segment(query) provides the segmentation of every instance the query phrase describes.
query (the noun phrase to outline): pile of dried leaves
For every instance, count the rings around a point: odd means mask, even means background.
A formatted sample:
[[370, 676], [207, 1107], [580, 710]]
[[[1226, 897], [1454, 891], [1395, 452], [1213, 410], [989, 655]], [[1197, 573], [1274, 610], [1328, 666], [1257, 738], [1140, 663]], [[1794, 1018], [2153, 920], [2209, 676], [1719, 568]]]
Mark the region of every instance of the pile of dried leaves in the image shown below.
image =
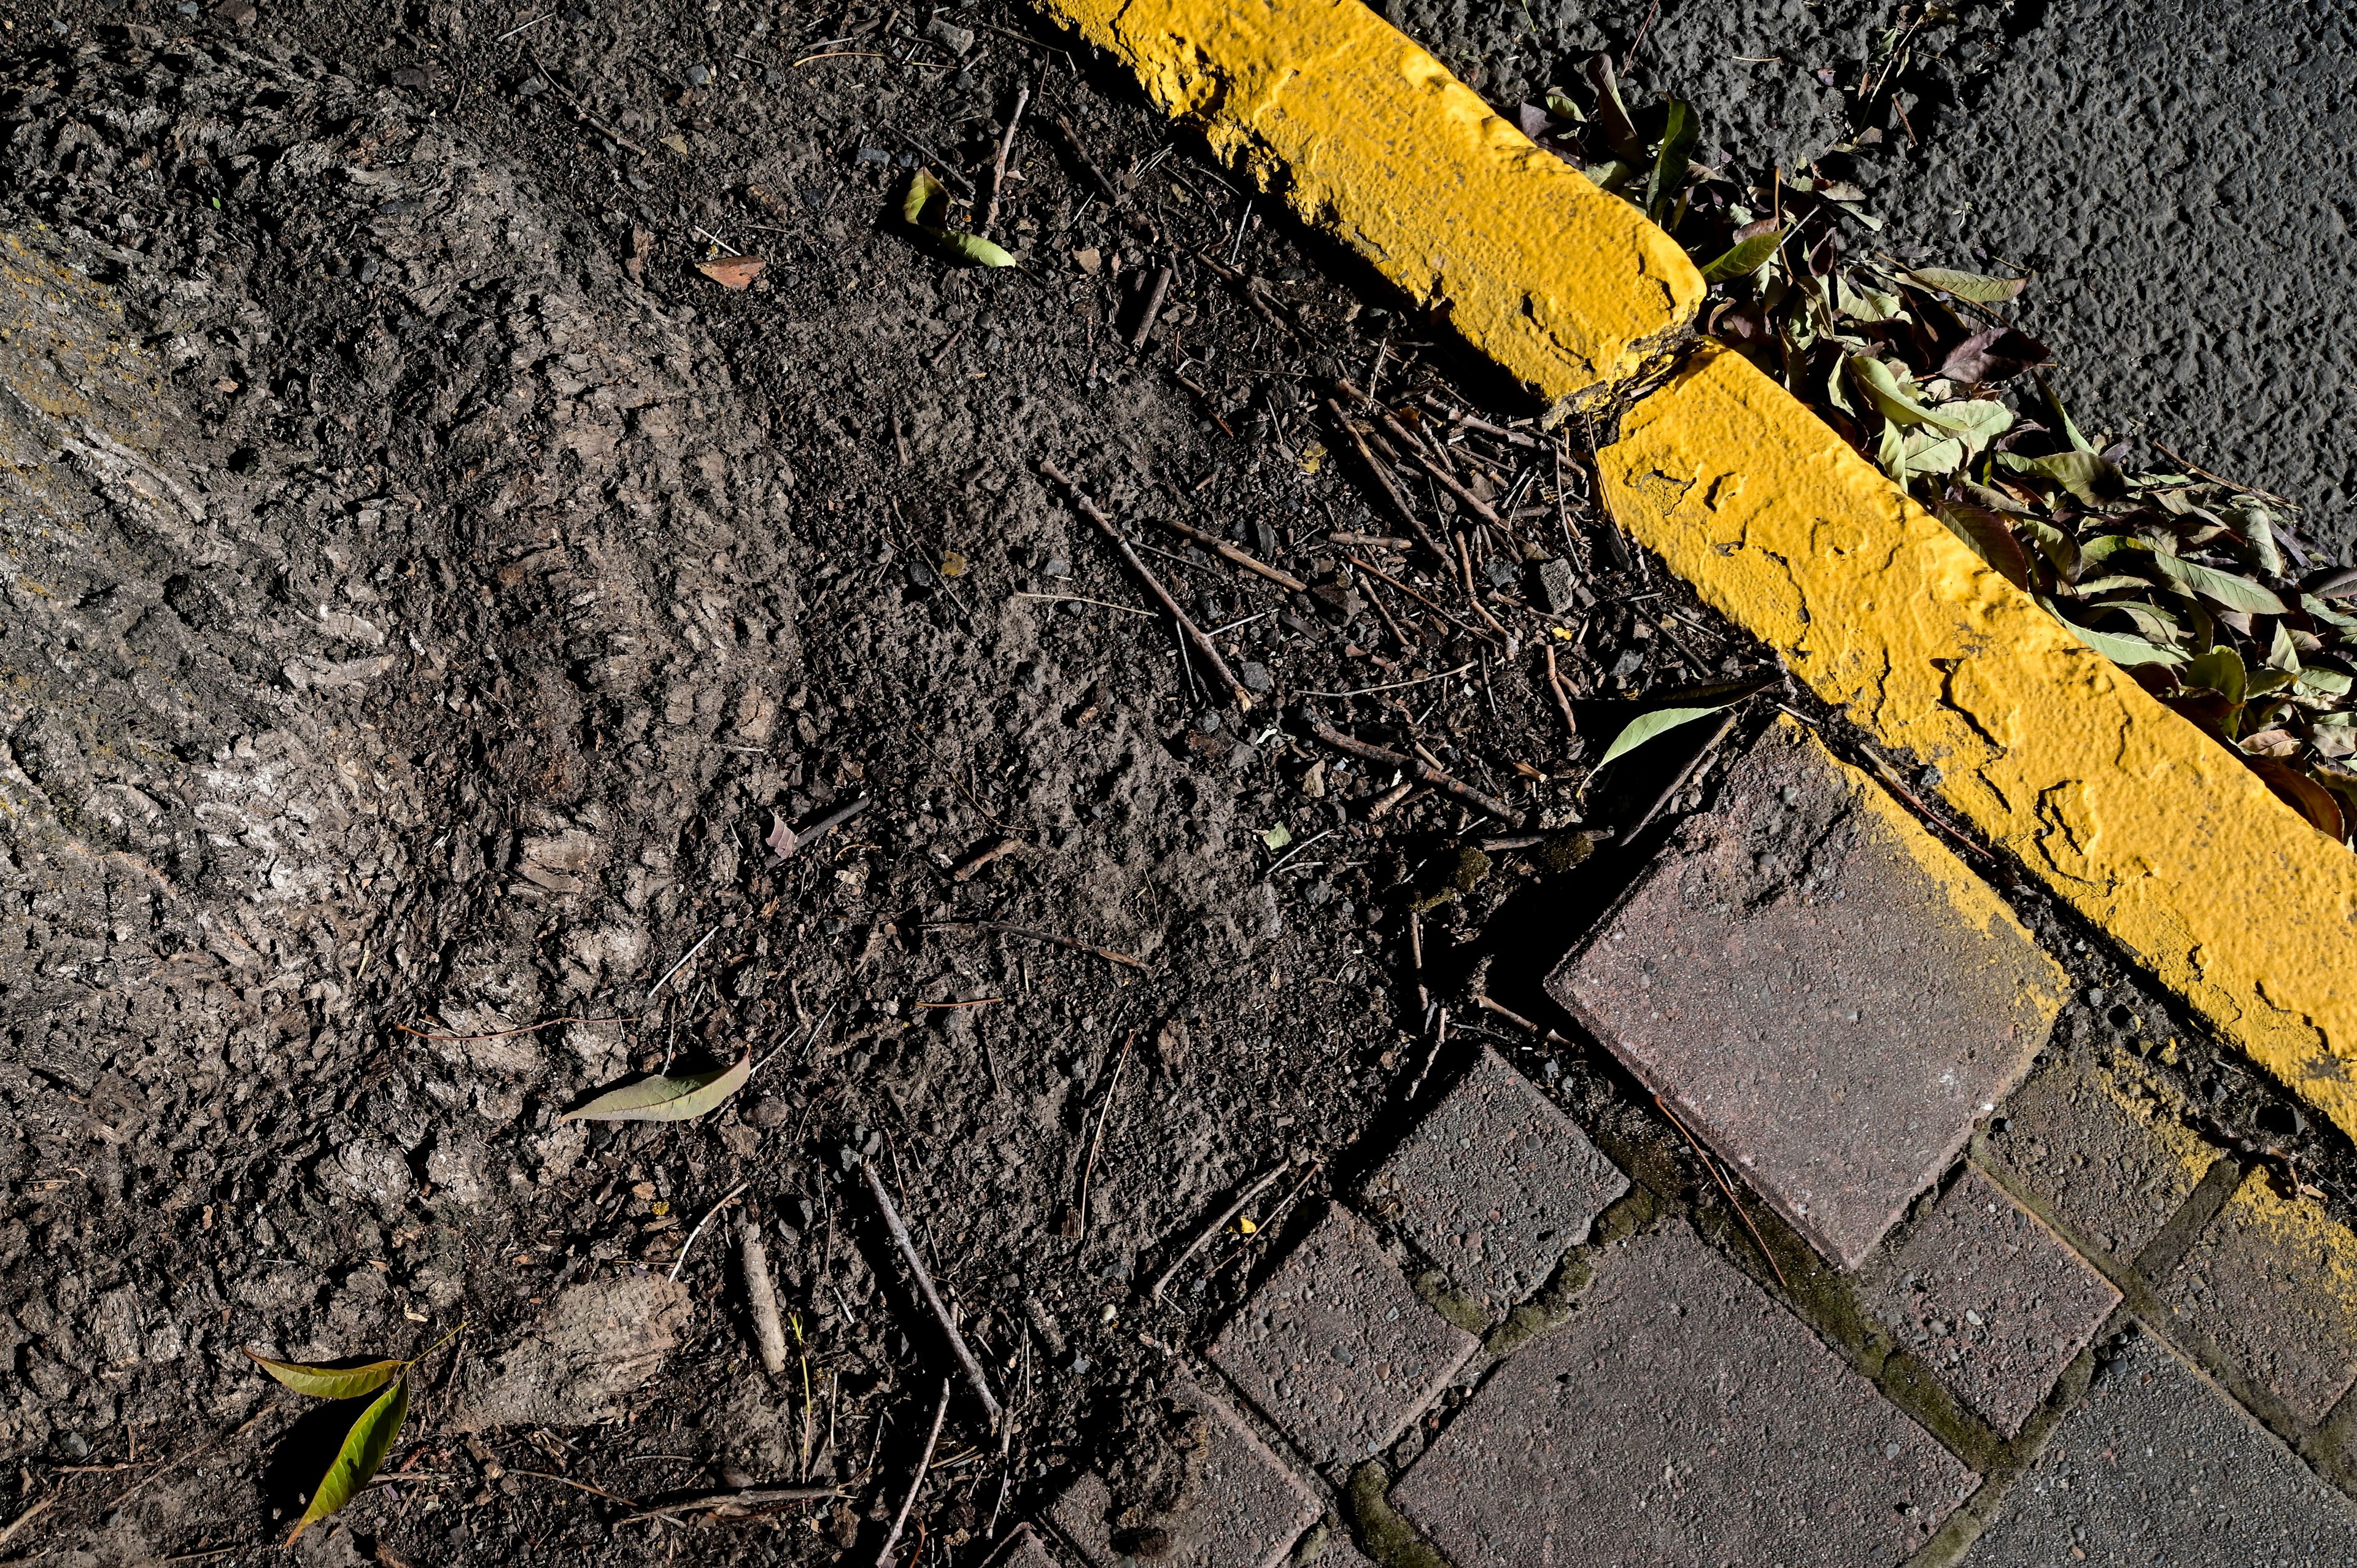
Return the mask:
[[1998, 313], [2029, 281], [1918, 266], [1852, 251], [1878, 228], [1858, 188], [1817, 172], [1741, 178], [1693, 162], [1698, 125], [1691, 106], [1671, 99], [1632, 113], [1605, 56], [1588, 62], [1589, 104], [1560, 92], [1519, 111], [1525, 132], [1644, 211], [1686, 247], [1712, 286], [1705, 328], [1797, 395], [1950, 527], [1986, 562], [2163, 702], [2208, 730], [2320, 830], [2346, 843], [2357, 826], [2356, 605], [2357, 569], [2310, 564], [2294, 537], [2292, 503], [2175, 461], [2185, 471], [2131, 472], [2128, 444], [2091, 441], [2072, 421], [2042, 373], [2052, 354]]

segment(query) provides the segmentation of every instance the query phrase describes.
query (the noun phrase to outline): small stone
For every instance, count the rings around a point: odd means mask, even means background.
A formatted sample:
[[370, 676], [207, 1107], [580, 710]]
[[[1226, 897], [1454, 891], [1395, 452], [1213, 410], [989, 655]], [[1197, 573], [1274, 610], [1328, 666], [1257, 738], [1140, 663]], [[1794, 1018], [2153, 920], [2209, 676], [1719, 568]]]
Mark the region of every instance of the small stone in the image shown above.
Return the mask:
[[258, 9], [251, 0], [224, 0], [213, 8], [213, 15], [217, 19], [241, 30], [250, 29], [258, 19]]
[[1549, 614], [1563, 614], [1577, 607], [1577, 575], [1571, 564], [1564, 558], [1549, 558], [1537, 564], [1536, 575], [1543, 601]]
[[976, 36], [973, 29], [955, 25], [943, 16], [935, 16], [926, 27], [926, 36], [956, 55], [963, 56], [971, 50]]
[[1244, 661], [1237, 670], [1238, 678], [1249, 692], [1255, 695], [1265, 694], [1272, 689], [1274, 683], [1272, 675], [1265, 666], [1256, 661]]
[[691, 86], [701, 87], [708, 84], [712, 79], [711, 68], [704, 64], [699, 63], [688, 67], [684, 73], [685, 79]]

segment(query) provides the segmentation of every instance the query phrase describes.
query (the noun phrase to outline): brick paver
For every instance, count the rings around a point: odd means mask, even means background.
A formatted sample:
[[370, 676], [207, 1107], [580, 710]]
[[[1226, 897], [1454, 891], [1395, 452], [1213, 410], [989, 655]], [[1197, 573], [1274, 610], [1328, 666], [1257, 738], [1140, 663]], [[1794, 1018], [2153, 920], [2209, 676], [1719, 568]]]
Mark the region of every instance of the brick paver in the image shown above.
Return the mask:
[[2000, 1431], [2012, 1436], [2116, 1305], [2120, 1294], [2040, 1222], [1975, 1170], [1967, 1170], [1895, 1251], [1871, 1265], [1860, 1294], [1902, 1344]]
[[1678, 1223], [1611, 1254], [1566, 1326], [1507, 1359], [1394, 1489], [1393, 1502], [1460, 1568], [1531, 1568], [1539, 1564], [1824, 1564], [1850, 1568], [1903, 1561], [1966, 1493], [1973, 1475], [1821, 1343], [1807, 1327]]
[[1783, 720], [1734, 767], [1714, 814], [1691, 822], [1582, 949], [1550, 979], [1550, 991], [1697, 1133], [1734, 1162], [1803, 1234], [1842, 1268], [1854, 1268], [2027, 1071], [2058, 1010], [2064, 976], [1994, 894], [1865, 775], [1837, 760], [1801, 727]]
[[1595, 1216], [1628, 1189], [1628, 1179], [1537, 1087], [1484, 1046], [1460, 1079], [1370, 1178], [1363, 1194], [1372, 1210], [1395, 1221], [1412, 1242], [1443, 1270], [1455, 1286], [1499, 1316], [1543, 1285], [1566, 1251], [1586, 1240]]
[[2048, 1063], [2002, 1106], [2004, 1122], [1989, 1141], [2007, 1165], [2055, 1206], [2057, 1214], [2124, 1262], [2132, 1261], [2190, 1195], [2215, 1155], [2193, 1133], [2171, 1120], [2158, 1104], [2139, 1104], [2112, 1077], [2067, 1058]]
[[2274, 1190], [2270, 1173], [2254, 1169], [2244, 1180], [2171, 1273], [2164, 1292], [2173, 1312], [2190, 1322], [2305, 1421], [2319, 1421], [2357, 1378], [2357, 1237], [2325, 1216], [2316, 1203], [2287, 1200]]
[[1320, 1510], [1309, 1491], [1224, 1402], [1189, 1380], [1175, 1380], [1164, 1396], [1181, 1411], [1202, 1415], [1206, 1440], [1196, 1481], [1187, 1488], [1184, 1507], [1164, 1513], [1142, 1507], [1136, 1498], [1118, 1496], [1104, 1476], [1088, 1470], [1075, 1479], [1049, 1509], [1049, 1520], [1067, 1541], [1098, 1568], [1128, 1568], [1135, 1560], [1149, 1559], [1160, 1568], [1275, 1568]]
[[2357, 1512], [2245, 1413], [2164, 1348], [2139, 1331], [2098, 1374], [2085, 1401], [2058, 1424], [2037, 1464], [2007, 1492], [1994, 1521], [1967, 1556], [1968, 1568], [2071, 1568], [2073, 1564], [2321, 1565], [2357, 1563]]
[[1208, 1352], [1209, 1358], [1313, 1464], [1346, 1469], [1386, 1447], [1426, 1408], [1479, 1345], [1475, 1337], [1446, 1321], [1416, 1297], [1366, 1222], [1339, 1206], [1330, 1206], [1318, 1224], [1247, 1301]]

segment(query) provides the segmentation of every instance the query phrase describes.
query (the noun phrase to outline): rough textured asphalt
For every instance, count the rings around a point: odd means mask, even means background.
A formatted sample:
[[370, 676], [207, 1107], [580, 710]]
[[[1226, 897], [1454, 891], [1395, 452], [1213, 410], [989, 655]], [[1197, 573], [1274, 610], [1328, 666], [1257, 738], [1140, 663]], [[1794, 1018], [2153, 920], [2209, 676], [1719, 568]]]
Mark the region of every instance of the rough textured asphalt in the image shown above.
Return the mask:
[[[2357, 387], [2357, 339], [2334, 328], [2357, 290], [2357, 10], [2343, 0], [2001, 0], [1953, 5], [1957, 20], [1919, 30], [1886, 136], [1857, 150], [1856, 176], [1870, 193], [1894, 254], [1964, 266], [1997, 259], [2037, 270], [2021, 319], [2058, 351], [2064, 394], [2083, 426], [2156, 439], [2197, 465], [2289, 497], [2308, 509], [2307, 538], [2347, 560], [2357, 546], [2357, 425], [2337, 414], [2339, 397]], [[1792, 167], [1849, 140], [1854, 89], [1890, 28], [1922, 7], [1890, 0], [1663, 0], [1629, 72], [1638, 90], [1686, 97], [1703, 113], [1706, 158]], [[1386, 14], [1501, 105], [1572, 75], [1579, 58], [1599, 47], [1624, 57], [1647, 18], [1648, 0], [1387, 0]]]

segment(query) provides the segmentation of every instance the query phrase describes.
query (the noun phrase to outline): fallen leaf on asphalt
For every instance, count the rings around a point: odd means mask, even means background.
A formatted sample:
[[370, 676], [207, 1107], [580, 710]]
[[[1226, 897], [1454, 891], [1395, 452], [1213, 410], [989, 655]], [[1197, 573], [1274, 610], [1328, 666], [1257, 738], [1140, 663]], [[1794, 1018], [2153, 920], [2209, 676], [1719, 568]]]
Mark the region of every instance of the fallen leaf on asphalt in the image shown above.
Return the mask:
[[1789, 228], [1754, 235], [1739, 242], [1703, 268], [1702, 274], [1705, 283], [1717, 283], [1755, 273], [1774, 254], [1791, 231]]
[[2029, 278], [2002, 279], [1945, 268], [1925, 267], [1912, 270], [1900, 274], [1905, 281], [1978, 303], [1986, 304], [2008, 301], [2019, 295], [2028, 284]]
[[717, 1108], [741, 1089], [750, 1073], [753, 1058], [748, 1054], [728, 1067], [683, 1074], [657, 1074], [597, 1096], [584, 1105], [561, 1116], [559, 1120], [666, 1122], [692, 1120]]

